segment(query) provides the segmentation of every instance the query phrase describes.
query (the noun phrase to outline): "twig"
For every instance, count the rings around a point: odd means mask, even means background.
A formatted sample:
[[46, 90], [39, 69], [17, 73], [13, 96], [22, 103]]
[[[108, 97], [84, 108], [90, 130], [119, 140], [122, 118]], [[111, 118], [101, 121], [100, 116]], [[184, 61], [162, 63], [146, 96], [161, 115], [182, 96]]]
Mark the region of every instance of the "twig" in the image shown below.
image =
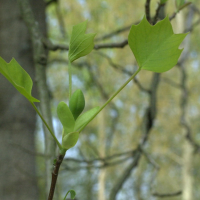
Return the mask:
[[104, 48], [123, 48], [128, 44], [128, 40], [126, 39], [122, 42], [117, 43], [113, 43], [99, 44], [95, 44], [94, 46], [95, 51], [96, 50]]
[[182, 191], [177, 191], [179, 192], [169, 193], [164, 194], [156, 193], [151, 194], [156, 197], [163, 198], [171, 197], [178, 196], [182, 194]]
[[[110, 33], [104, 35], [95, 39], [95, 41], [99, 41], [111, 38], [111, 37], [115, 36], [120, 33], [127, 31], [131, 28], [132, 24], [130, 25], [129, 25], [125, 27], [123, 27]], [[140, 22], [137, 22], [133, 24], [137, 24]]]
[[147, 151], [146, 153], [144, 149], [140, 147], [140, 150], [147, 160], [152, 166], [158, 170], [160, 169], [159, 165], [147, 154]]
[[164, 4], [162, 4], [158, 3], [158, 7], [157, 7], [155, 16], [154, 16], [152, 24], [154, 24], [152, 25], [156, 24], [157, 20], [158, 21], [160, 9], [164, 6], [166, 5]]
[[54, 193], [57, 180], [59, 169], [64, 157], [64, 155], [59, 155], [54, 166], [54, 168], [52, 174], [52, 178], [51, 185], [49, 193], [48, 200], [53, 200]]
[[179, 89], [181, 88], [181, 85], [180, 84], [175, 82], [169, 78], [167, 77], [162, 77], [162, 81], [163, 81], [176, 88]]
[[116, 196], [118, 192], [121, 188], [124, 183], [130, 175], [130, 174], [132, 171], [138, 164], [141, 157], [141, 152], [139, 151], [138, 150], [132, 162], [131, 163], [123, 172], [116, 183], [112, 189], [110, 194], [109, 196], [109, 200], [115, 200], [116, 198]]
[[151, 22], [150, 11], [150, 4], [151, 0], [146, 0], [145, 9], [146, 17], [149, 22]]

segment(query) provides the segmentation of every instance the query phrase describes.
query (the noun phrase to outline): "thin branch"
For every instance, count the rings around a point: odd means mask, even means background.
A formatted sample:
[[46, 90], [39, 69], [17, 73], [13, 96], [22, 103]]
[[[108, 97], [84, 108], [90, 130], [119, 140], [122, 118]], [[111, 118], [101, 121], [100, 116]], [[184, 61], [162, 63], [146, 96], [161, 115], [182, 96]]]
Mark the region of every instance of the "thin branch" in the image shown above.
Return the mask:
[[151, 194], [156, 197], [163, 198], [173, 197], [178, 196], [182, 194], [182, 191], [177, 191], [179, 192], [169, 193], [164, 194], [156, 193]]
[[130, 150], [125, 152], [114, 154], [113, 155], [102, 158], [98, 157], [100, 158], [96, 158], [91, 160], [82, 160], [71, 158], [65, 158], [64, 161], [71, 162], [69, 161], [80, 163], [86, 163], [90, 164], [97, 161], [103, 161], [103, 162], [114, 159], [118, 159], [120, 157], [124, 156], [128, 156], [132, 157], [136, 153], [137, 149], [132, 149], [134, 150]]
[[[111, 37], [116, 36], [116, 35], [129, 30], [131, 28], [132, 24], [130, 25], [129, 25], [125, 27], [123, 27], [112, 32], [104, 35], [95, 39], [95, 41], [99, 41], [111, 38]], [[132, 23], [134, 24], [138, 25], [137, 24], [140, 22], [135, 22], [137, 23]]]
[[145, 12], [147, 20], [150, 22], [151, 22], [150, 11], [150, 6], [151, 0], [146, 0], [145, 8]]
[[152, 25], [156, 24], [157, 20], [158, 22], [159, 17], [159, 13], [162, 7], [166, 5], [164, 4], [158, 3], [158, 7], [157, 7], [155, 16], [154, 16], [152, 24], [154, 24]]
[[181, 88], [181, 85], [180, 84], [175, 82], [169, 78], [167, 77], [162, 77], [162, 81], [163, 81], [176, 88], [179, 89]]
[[140, 150], [147, 160], [155, 169], [159, 170], [160, 169], [159, 165], [154, 161], [156, 160], [154, 160], [149, 156], [147, 152], [146, 153], [144, 149], [140, 147]]
[[58, 50], [64, 50], [68, 51], [69, 50], [69, 46], [67, 45], [58, 44], [54, 44], [49, 40], [46, 38], [42, 38], [42, 40], [44, 47], [45, 47], [49, 50], [55, 51]]
[[141, 157], [141, 152], [139, 151], [137, 151], [136, 155], [133, 160], [123, 172], [117, 181], [112, 189], [110, 194], [109, 196], [109, 200], [115, 200], [116, 198], [116, 196], [118, 192], [122, 187], [124, 183], [128, 178], [128, 176], [129, 178], [132, 171], [138, 164]]
[[53, 200], [54, 193], [56, 184], [59, 171], [59, 169], [64, 157], [64, 155], [59, 155], [54, 166], [54, 168], [52, 174], [52, 178], [51, 185], [49, 193], [48, 200]]
[[95, 51], [96, 50], [104, 48], [123, 48], [128, 44], [128, 40], [126, 38], [124, 41], [117, 43], [111, 43], [99, 44], [95, 44], [94, 46]]

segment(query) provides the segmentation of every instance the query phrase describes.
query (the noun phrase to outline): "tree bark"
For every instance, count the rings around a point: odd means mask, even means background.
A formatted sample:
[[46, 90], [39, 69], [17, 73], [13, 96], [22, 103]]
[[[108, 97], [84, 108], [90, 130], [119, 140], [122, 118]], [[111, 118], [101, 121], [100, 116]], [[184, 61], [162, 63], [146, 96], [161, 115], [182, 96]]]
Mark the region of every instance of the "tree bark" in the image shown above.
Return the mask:
[[[35, 157], [33, 153], [35, 149], [34, 135], [36, 119], [36, 114], [31, 105], [0, 73], [0, 150], [0, 191], [1, 199], [6, 200], [16, 199], [25, 200], [38, 200], [38, 194]], [[30, 42], [30, 38], [26, 27], [20, 16], [20, 10], [16, 0], [0, 0], [0, 56], [8, 62], [9, 62], [13, 56], [19, 63], [29, 74], [34, 82], [34, 72], [32, 52]], [[36, 14], [37, 20], [39, 20], [41, 27], [45, 27], [45, 16], [44, 7], [39, 7], [34, 9], [37, 13]], [[33, 85], [33, 94], [35, 92], [35, 88]]]
[[[99, 151], [101, 158], [105, 157], [105, 148], [106, 150], [105, 143], [105, 125], [105, 110], [102, 110], [99, 114], [98, 118], [99, 126], [98, 134], [99, 142]], [[103, 168], [99, 170], [98, 181], [99, 186], [98, 193], [98, 200], [105, 200], [105, 190], [106, 174], [106, 170], [107, 169]]]

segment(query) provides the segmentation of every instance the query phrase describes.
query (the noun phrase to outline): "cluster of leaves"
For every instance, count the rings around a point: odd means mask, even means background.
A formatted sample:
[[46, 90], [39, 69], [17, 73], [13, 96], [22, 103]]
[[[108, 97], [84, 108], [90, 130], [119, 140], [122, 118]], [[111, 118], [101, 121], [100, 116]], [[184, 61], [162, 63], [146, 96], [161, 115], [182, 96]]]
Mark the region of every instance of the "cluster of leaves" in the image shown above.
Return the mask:
[[[139, 66], [139, 71], [142, 69], [159, 73], [170, 70], [177, 62], [182, 50], [178, 49], [178, 47], [187, 34], [174, 34], [171, 24], [168, 17], [154, 25], [155, 26], [150, 25], [145, 16], [139, 25], [132, 25], [128, 38], [129, 45], [136, 59]], [[63, 126], [62, 141], [62, 145], [56, 140], [58, 146], [66, 151], [77, 143], [80, 131], [88, 124], [101, 109], [105, 107], [105, 103], [102, 107], [96, 107], [82, 114], [81, 114], [85, 106], [85, 101], [84, 96], [81, 90], [76, 90], [70, 98], [69, 102], [69, 106], [64, 102], [58, 103], [57, 112], [58, 116]], [[0, 57], [0, 71], [22, 95], [24, 95], [31, 103], [34, 107], [34, 102], [39, 102], [39, 100], [31, 96], [32, 84], [33, 84], [31, 79], [27, 72], [17, 63], [15, 59], [12, 59], [10, 63], [7, 63]], [[91, 52], [94, 46], [94, 41], [95, 34], [85, 34], [87, 23], [86, 21], [73, 27], [68, 56], [70, 63], [81, 57], [86, 55]], [[184, 1], [178, 1], [178, 6], [183, 6]], [[44, 121], [41, 114], [37, 111], [40, 116]], [[166, 1], [161, 0], [161, 3], [165, 3]], [[129, 83], [127, 81], [122, 88], [127, 84]], [[121, 89], [115, 93], [117, 95]]]

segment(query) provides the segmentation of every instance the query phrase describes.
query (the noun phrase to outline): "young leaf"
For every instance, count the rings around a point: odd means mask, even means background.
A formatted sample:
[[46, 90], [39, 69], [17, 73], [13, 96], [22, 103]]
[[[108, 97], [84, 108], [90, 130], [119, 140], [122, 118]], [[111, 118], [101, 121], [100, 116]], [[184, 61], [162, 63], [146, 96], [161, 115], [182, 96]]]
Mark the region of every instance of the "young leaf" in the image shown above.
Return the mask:
[[74, 131], [77, 131], [87, 123], [96, 113], [99, 109], [99, 106], [98, 106], [94, 108], [93, 108], [90, 110], [84, 113], [78, 117], [75, 123]]
[[67, 200], [66, 199], [67, 196], [69, 192], [71, 196], [71, 199], [74, 199], [76, 195], [76, 192], [73, 190], [69, 190], [66, 194], [63, 200]]
[[32, 80], [28, 73], [20, 66], [14, 58], [8, 63], [5, 61], [0, 57], [0, 72], [17, 90], [31, 102], [40, 102], [39, 100], [33, 97], [32, 97], [31, 93], [33, 82], [32, 84]]
[[69, 108], [65, 102], [60, 102], [57, 107], [57, 113], [58, 117], [62, 124], [64, 129], [64, 133], [63, 135], [73, 131], [74, 130], [75, 122], [74, 118]]
[[79, 136], [79, 132], [71, 132], [65, 135], [64, 136], [62, 140], [62, 147], [67, 150], [73, 147], [77, 143]]
[[70, 61], [71, 62], [72, 62], [77, 59], [90, 53], [92, 50], [94, 46], [94, 42], [93, 41], [96, 34], [92, 33], [88, 34], [85, 34], [87, 23], [87, 21], [85, 21], [85, 22], [77, 24], [78, 25], [73, 26], [72, 35], [70, 41], [68, 57]]
[[71, 97], [69, 103], [69, 107], [73, 115], [75, 120], [76, 120], [79, 115], [80, 115], [83, 110], [85, 106], [85, 101], [83, 93], [80, 89], [79, 89], [75, 91]]
[[172, 26], [170, 22], [168, 17], [154, 25], [155, 26], [150, 25], [145, 16], [139, 25], [132, 25], [128, 38], [128, 42], [131, 49], [135, 57], [140, 68], [151, 71], [161, 73], [159, 72], [164, 72], [169, 70], [176, 64], [181, 53], [183, 49], [182, 50], [178, 49], [179, 46], [187, 34], [174, 34], [173, 31]]

